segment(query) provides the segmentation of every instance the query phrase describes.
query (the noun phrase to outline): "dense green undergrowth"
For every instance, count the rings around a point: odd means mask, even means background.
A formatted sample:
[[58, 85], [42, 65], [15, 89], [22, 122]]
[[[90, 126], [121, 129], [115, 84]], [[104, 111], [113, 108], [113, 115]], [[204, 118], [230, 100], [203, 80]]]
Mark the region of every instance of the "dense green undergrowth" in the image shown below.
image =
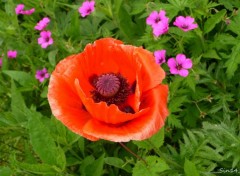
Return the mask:
[[[233, 0], [157, 0], [153, 1], [143, 0], [96, 0], [94, 12], [83, 19], [77, 11], [83, 0], [0, 0], [0, 56], [3, 61], [0, 71], [0, 176], [36, 175], [97, 176], [103, 175], [116, 176], [158, 176], [162, 175], [171, 176], [184, 175], [189, 176], [240, 175], [240, 40], [240, 14], [238, 10], [240, 2]], [[124, 144], [142, 160], [136, 157], [126, 150], [120, 144], [102, 140], [95, 142], [89, 141], [70, 131], [52, 116], [47, 97], [48, 79], [41, 83], [35, 77], [36, 71], [45, 68], [51, 73], [59, 61], [69, 55], [81, 52], [87, 44], [103, 37], [111, 37], [119, 39], [125, 43], [137, 46], [142, 46], [152, 52], [163, 49], [167, 50], [167, 58], [174, 57], [179, 53], [183, 53], [192, 60], [193, 65], [187, 77], [170, 74], [166, 63], [161, 64], [167, 74], [164, 83], [169, 85], [169, 98], [168, 105], [170, 113], [166, 121], [166, 126], [149, 139], [142, 141], [132, 141]], [[165, 10], [170, 22], [169, 32], [158, 37], [153, 36], [151, 27], [146, 24], [146, 19], [151, 12], [160, 9]], [[38, 44], [39, 31], [34, 30], [34, 25], [44, 17], [48, 17], [52, 20], [46, 28], [52, 32], [53, 44], [44, 49]], [[199, 28], [186, 32], [172, 25], [175, 18], [180, 15], [194, 17]], [[35, 12], [31, 15], [16, 15], [15, 8], [20, 3], [24, 3], [26, 9], [35, 8]], [[18, 54], [15, 59], [7, 59], [7, 50], [17, 50]]]

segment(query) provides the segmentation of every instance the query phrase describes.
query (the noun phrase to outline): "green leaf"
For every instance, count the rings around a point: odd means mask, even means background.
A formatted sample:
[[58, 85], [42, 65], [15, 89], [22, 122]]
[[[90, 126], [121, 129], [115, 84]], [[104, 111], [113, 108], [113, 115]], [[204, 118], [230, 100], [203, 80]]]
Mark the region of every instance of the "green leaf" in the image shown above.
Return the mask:
[[2, 167], [1, 165], [0, 170], [0, 175], [3, 176], [8, 176], [12, 175], [12, 171], [11, 170], [9, 167]]
[[189, 88], [191, 88], [192, 91], [195, 92], [196, 84], [196, 79], [194, 75], [190, 74], [191, 75], [188, 75], [186, 79], [185, 78], [184, 82]]
[[240, 63], [240, 43], [237, 44], [237, 45], [233, 47], [231, 56], [230, 57], [225, 64], [225, 65], [227, 68], [227, 76], [229, 79], [233, 77], [236, 70], [237, 70], [238, 66]]
[[11, 88], [11, 105], [12, 113], [14, 117], [18, 122], [22, 122], [27, 121], [26, 116], [26, 111], [27, 107], [26, 106], [23, 98], [21, 94], [17, 89], [15, 84], [13, 80], [12, 79]]
[[42, 123], [41, 118], [42, 118], [41, 114], [33, 111], [28, 110], [28, 115], [27, 115], [29, 120], [28, 123], [30, 137], [30, 141], [32, 145], [34, 150], [45, 164], [54, 165], [58, 167], [62, 170], [64, 170], [66, 162], [65, 155], [63, 151], [60, 147], [57, 147], [54, 140], [50, 134], [50, 133], [47, 127]]
[[183, 96], [179, 97], [175, 97], [170, 100], [169, 105], [169, 109], [171, 113], [176, 112], [182, 111], [182, 109], [180, 108], [183, 104], [183, 103], [187, 101], [187, 96]]
[[51, 51], [48, 53], [48, 58], [50, 63], [54, 68], [56, 64], [56, 56], [58, 52], [58, 49]]
[[224, 9], [222, 10], [217, 13], [213, 15], [208, 19], [207, 20], [204, 25], [204, 32], [205, 34], [208, 33], [213, 30], [216, 25], [217, 24], [222, 20], [226, 13], [226, 10]]
[[30, 164], [22, 162], [15, 161], [15, 165], [19, 168], [35, 174], [48, 175], [56, 175], [57, 171], [56, 170], [53, 166], [46, 164]]
[[21, 85], [25, 87], [33, 87], [33, 86], [36, 82], [36, 81], [32, 76], [30, 73], [28, 73], [21, 71], [5, 70], [4, 69], [3, 73], [8, 75], [9, 76], [14, 80], [16, 81]]
[[86, 171], [85, 169], [86, 176], [101, 176], [103, 172], [104, 157], [104, 153], [101, 157], [96, 160], [86, 167]]
[[187, 176], [199, 176], [199, 173], [194, 163], [190, 161], [187, 159], [185, 159], [184, 167], [184, 171], [186, 175]]
[[164, 160], [156, 156], [149, 156], [145, 159], [147, 163], [147, 165], [142, 161], [138, 161], [133, 169], [133, 176], [159, 176], [159, 172], [160, 173], [164, 171], [169, 169], [169, 167]]
[[120, 1], [115, 1], [119, 3], [114, 4], [116, 11], [114, 11], [115, 15], [116, 18], [117, 16], [118, 25], [120, 26], [118, 26], [121, 32], [126, 39], [129, 40], [133, 38], [135, 34], [136, 29], [135, 25], [132, 20], [131, 17], [128, 12], [123, 5], [123, 4], [122, 0], [118, 0]]
[[143, 148], [149, 150], [156, 148], [159, 148], [163, 145], [164, 141], [164, 128], [160, 128], [162, 129], [160, 130], [154, 135], [150, 138], [146, 140], [140, 141], [134, 141], [132, 142], [140, 148]]
[[212, 49], [210, 50], [209, 50], [202, 55], [204, 58], [208, 58], [213, 59], [221, 60], [221, 59], [218, 55], [216, 51], [217, 50]]
[[172, 114], [170, 114], [167, 119], [167, 122], [170, 126], [179, 128], [183, 128], [181, 121], [180, 121], [176, 115]]
[[104, 158], [104, 162], [109, 165], [122, 169], [129, 173], [131, 173], [132, 170], [130, 166], [125, 164], [123, 160], [119, 158], [115, 157], [106, 157], [108, 158]]

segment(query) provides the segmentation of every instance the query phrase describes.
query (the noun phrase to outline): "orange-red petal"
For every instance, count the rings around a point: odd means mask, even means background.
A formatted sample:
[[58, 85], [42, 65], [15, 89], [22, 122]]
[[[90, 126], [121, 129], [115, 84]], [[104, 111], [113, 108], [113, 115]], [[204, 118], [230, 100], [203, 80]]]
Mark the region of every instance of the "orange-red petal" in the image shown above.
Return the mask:
[[90, 113], [92, 117], [102, 122], [112, 124], [117, 124], [125, 122], [139, 117], [142, 116], [147, 113], [149, 109], [148, 107], [144, 108], [143, 108], [139, 111], [133, 114], [120, 111], [118, 107], [116, 105], [112, 104], [108, 106], [106, 103], [107, 102], [103, 102], [95, 103], [92, 98], [88, 98], [84, 93], [84, 92], [79, 84], [79, 80], [76, 79], [75, 82], [76, 89], [78, 93], [80, 98], [88, 112]]
[[95, 137], [84, 133], [83, 130], [84, 125], [92, 118], [88, 112], [84, 110], [81, 100], [72, 87], [75, 83], [71, 84], [69, 78], [64, 76], [64, 70], [60, 70], [58, 69], [62, 66], [58, 66], [56, 70], [52, 73], [50, 80], [48, 92], [48, 98], [49, 102], [53, 115], [72, 131], [90, 140], [94, 141], [99, 139]]
[[168, 114], [167, 106], [166, 105], [167, 103], [168, 87], [164, 85], [160, 85], [148, 91], [143, 96], [143, 105], [142, 103], [143, 108], [149, 107], [151, 109], [147, 113], [139, 117], [122, 124], [118, 125], [112, 125], [105, 123], [98, 121], [100, 120], [94, 119], [88, 121], [83, 130], [87, 134], [103, 139], [116, 142], [126, 142], [130, 140], [143, 140], [150, 137], [158, 131], [164, 124], [164, 122]]
[[140, 73], [137, 73], [141, 75], [139, 76], [142, 80], [143, 84], [142, 85], [142, 91], [144, 92], [155, 87], [160, 84], [165, 77], [165, 73], [163, 69], [155, 62], [154, 57], [152, 53], [140, 47], [139, 47], [135, 49], [134, 54], [135, 59], [137, 59], [141, 64], [142, 65]]

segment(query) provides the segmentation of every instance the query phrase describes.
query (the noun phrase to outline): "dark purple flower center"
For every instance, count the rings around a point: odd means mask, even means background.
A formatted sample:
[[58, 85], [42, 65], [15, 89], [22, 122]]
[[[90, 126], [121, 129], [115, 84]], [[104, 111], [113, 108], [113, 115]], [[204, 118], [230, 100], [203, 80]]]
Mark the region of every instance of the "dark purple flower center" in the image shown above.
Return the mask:
[[45, 42], [49, 42], [50, 38], [51, 37], [46, 37], [45, 40]]
[[99, 76], [97, 81], [96, 84], [96, 89], [102, 96], [106, 97], [110, 97], [116, 94], [118, 91], [120, 87], [120, 81], [118, 77], [116, 75], [112, 74], [105, 74], [100, 76]]
[[183, 29], [188, 29], [190, 27], [188, 25], [184, 24], [181, 26]]
[[182, 64], [177, 64], [177, 70], [181, 70], [182, 68]]
[[38, 75], [41, 77], [45, 77], [45, 72], [42, 72]]
[[102, 102], [100, 101], [106, 102], [108, 106], [109, 105], [114, 104], [118, 106], [121, 111], [128, 113], [134, 113], [134, 111], [131, 107], [126, 104], [127, 99], [130, 94], [134, 93], [136, 85], [136, 81], [130, 86], [127, 80], [119, 73], [118, 74], [112, 73], [104, 73], [104, 74], [97, 76], [99, 75], [92, 75], [89, 79], [90, 84], [95, 88], [91, 92], [92, 97], [95, 103]]
[[89, 7], [86, 11], [87, 13], [91, 13], [92, 9]]
[[155, 19], [155, 23], [159, 23], [157, 22], [161, 21], [160, 17], [158, 17]]

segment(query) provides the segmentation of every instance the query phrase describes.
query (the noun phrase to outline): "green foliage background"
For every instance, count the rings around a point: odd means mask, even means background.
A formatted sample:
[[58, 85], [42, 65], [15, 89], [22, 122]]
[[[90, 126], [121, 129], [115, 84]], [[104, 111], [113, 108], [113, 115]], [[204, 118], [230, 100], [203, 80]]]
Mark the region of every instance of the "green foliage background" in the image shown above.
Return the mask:
[[[135, 0], [96, 0], [96, 8], [93, 14], [85, 18], [81, 18], [78, 9], [83, 0], [0, 0], [0, 54], [3, 59], [3, 65], [0, 71], [0, 176], [38, 175], [97, 176], [103, 175], [116, 176], [158, 176], [162, 175], [171, 176], [185, 175], [189, 176], [240, 175], [240, 41], [240, 14], [238, 10], [240, 6], [240, 1], [236, 0]], [[151, 51], [166, 49], [168, 58], [179, 53], [184, 53], [194, 62], [189, 76], [185, 78], [168, 74], [165, 82], [170, 86], [169, 105], [170, 114], [163, 129], [151, 138], [144, 141], [132, 141], [124, 144], [131, 150], [146, 161], [147, 165], [127, 151], [117, 143], [103, 141], [91, 142], [71, 132], [52, 116], [46, 96], [47, 92], [48, 81], [44, 81], [41, 85], [35, 78], [35, 71], [46, 67], [51, 72], [60, 60], [71, 54], [81, 52], [86, 44], [102, 37], [110, 37], [117, 38], [131, 45], [142, 46]], [[154, 38], [150, 27], [146, 25], [146, 17], [154, 10], [158, 10], [165, 9], [170, 20], [170, 29], [168, 33], [158, 38]], [[37, 43], [39, 32], [33, 29], [37, 22], [45, 16], [50, 17], [51, 22], [47, 28], [53, 32], [54, 44], [46, 49], [42, 49]], [[194, 17], [200, 28], [185, 33], [172, 25], [174, 18], [179, 15]], [[30, 16], [16, 16], [14, 9], [18, 3], [24, 3], [27, 9], [34, 7], [37, 11]], [[14, 49], [18, 51], [18, 57], [13, 60], [8, 60], [6, 54], [9, 49]], [[162, 67], [169, 73], [167, 66]]]

